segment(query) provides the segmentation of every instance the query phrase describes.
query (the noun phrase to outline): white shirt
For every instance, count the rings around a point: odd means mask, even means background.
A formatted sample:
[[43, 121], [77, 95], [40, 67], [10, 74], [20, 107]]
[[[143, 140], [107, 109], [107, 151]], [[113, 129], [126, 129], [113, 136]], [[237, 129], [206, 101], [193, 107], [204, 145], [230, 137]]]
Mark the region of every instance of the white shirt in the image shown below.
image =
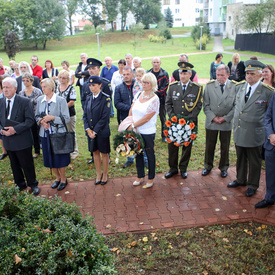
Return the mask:
[[10, 119], [11, 114], [13, 106], [14, 101], [16, 94], [10, 99], [6, 98], [6, 109], [8, 105], [8, 100], [10, 100], [10, 106], [9, 113], [7, 117], [7, 119]]
[[[79, 81], [79, 83], [82, 87], [84, 84], [84, 77], [81, 77]], [[81, 68], [81, 72], [84, 72], [86, 67], [86, 65], [82, 64]]]
[[249, 100], [255, 91], [259, 84], [260, 84], [261, 80], [258, 81], [258, 82], [251, 86], [249, 84], [247, 85], [246, 94], [248, 93], [250, 86], [251, 88], [251, 90], [250, 95], [248, 99]]
[[154, 116], [147, 122], [144, 124], [136, 128], [139, 130], [140, 134], [152, 134], [156, 133], [156, 128], [157, 116], [159, 112], [159, 96], [155, 95], [147, 101], [143, 103], [140, 102], [140, 97], [143, 95], [137, 96], [140, 94], [137, 94], [134, 99], [134, 103], [132, 108], [132, 112], [133, 118], [134, 123], [144, 117], [145, 115], [150, 114], [155, 112]]

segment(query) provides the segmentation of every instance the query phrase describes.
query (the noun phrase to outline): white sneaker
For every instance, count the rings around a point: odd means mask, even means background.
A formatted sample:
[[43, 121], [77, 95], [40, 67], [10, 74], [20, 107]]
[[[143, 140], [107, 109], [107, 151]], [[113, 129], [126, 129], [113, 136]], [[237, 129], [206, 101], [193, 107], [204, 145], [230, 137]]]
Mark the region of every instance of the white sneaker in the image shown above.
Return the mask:
[[133, 184], [134, 186], [138, 186], [139, 185], [143, 182], [144, 178], [141, 178], [140, 181], [134, 181]]

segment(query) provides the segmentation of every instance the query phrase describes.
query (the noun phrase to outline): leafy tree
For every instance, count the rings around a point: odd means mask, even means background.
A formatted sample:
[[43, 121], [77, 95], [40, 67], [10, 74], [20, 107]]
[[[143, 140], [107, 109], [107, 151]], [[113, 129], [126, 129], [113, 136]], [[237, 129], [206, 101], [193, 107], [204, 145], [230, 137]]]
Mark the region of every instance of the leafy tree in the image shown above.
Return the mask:
[[209, 39], [211, 35], [210, 34], [210, 28], [204, 23], [199, 24], [201, 25], [197, 25], [193, 27], [191, 33], [191, 37], [192, 37], [194, 42], [195, 42], [199, 39], [200, 39], [201, 34], [201, 30], [200, 26], [203, 26], [202, 32], [202, 36], [203, 34], [207, 34], [206, 35]]
[[15, 58], [17, 52], [20, 52], [20, 48], [22, 44], [18, 39], [18, 38], [15, 32], [10, 30], [11, 29], [7, 29], [6, 33], [3, 37], [5, 48], [7, 54], [10, 60]]
[[99, 5], [101, 4], [100, 0], [83, 0], [83, 1], [81, 5], [81, 11], [93, 24], [96, 31], [97, 26], [104, 24], [105, 21], [102, 18], [102, 14], [100, 10], [99, 9]]
[[82, 0], [59, 0], [59, 2], [63, 3], [63, 4], [66, 8], [66, 15], [65, 19], [68, 24], [67, 27], [69, 30], [71, 35], [73, 35], [72, 18], [73, 14], [77, 11], [78, 7], [78, 6]]
[[111, 22], [112, 32], [114, 32], [114, 24], [113, 24], [116, 19], [117, 15], [118, 15], [117, 2], [116, 0], [105, 0], [104, 5], [104, 11], [106, 14], [108, 19], [107, 20], [110, 24]]
[[162, 19], [161, 8], [161, 4], [160, 0], [134, 0], [133, 8], [134, 16], [136, 20], [136, 24], [137, 23], [141, 22], [145, 27], [145, 29], [149, 29], [149, 25], [151, 24], [160, 22]]
[[167, 24], [165, 20], [163, 20], [158, 24], [158, 28], [159, 32], [158, 36], [161, 36], [165, 38], [166, 39], [171, 39], [172, 37], [170, 30], [168, 29]]
[[170, 28], [174, 27], [173, 26], [174, 21], [172, 12], [169, 6], [168, 9], [166, 9], [164, 17], [164, 19], [167, 23], [167, 26]]
[[126, 21], [128, 12], [130, 12], [133, 8], [133, 1], [131, 0], [120, 0], [120, 3], [119, 10], [121, 14], [121, 31], [123, 32], [125, 28], [126, 24]]
[[144, 35], [144, 25], [141, 23], [137, 23], [139, 24], [134, 24], [130, 25], [129, 32], [130, 33], [134, 36], [134, 42], [133, 40], [132, 44], [134, 48], [134, 50], [135, 50], [138, 44], [138, 40], [140, 43], [140, 47], [141, 45], [142, 38]]
[[274, 31], [275, 29], [275, 20], [274, 16], [275, 10], [275, 0], [268, 0], [265, 2], [261, 2], [260, 4], [254, 5], [244, 6], [244, 7], [241, 11], [241, 16], [238, 17], [238, 21], [237, 22], [238, 26], [242, 26], [243, 29], [252, 32], [260, 33], [265, 32]]
[[[33, 41], [37, 48], [39, 44], [43, 44], [43, 49], [45, 49], [47, 41], [54, 39], [61, 40], [65, 32], [66, 24], [64, 20], [65, 14], [64, 10], [61, 4], [56, 2], [56, 0], [45, 0], [41, 1], [31, 0], [17, 0], [17, 5], [18, 23], [21, 29], [23, 34], [23, 38], [29, 41]], [[24, 9], [21, 7], [28, 7]]]

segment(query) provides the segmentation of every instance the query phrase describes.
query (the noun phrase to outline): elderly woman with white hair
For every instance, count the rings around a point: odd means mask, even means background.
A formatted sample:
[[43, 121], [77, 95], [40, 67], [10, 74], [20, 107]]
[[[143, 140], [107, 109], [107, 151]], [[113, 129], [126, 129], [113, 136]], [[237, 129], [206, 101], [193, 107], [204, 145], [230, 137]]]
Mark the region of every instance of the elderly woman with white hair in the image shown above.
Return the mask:
[[40, 127], [39, 133], [42, 147], [43, 155], [44, 166], [52, 169], [54, 173], [56, 178], [54, 182], [51, 187], [53, 188], [57, 188], [58, 191], [62, 190], [66, 187], [68, 183], [65, 172], [65, 168], [69, 165], [70, 161], [70, 153], [62, 154], [55, 154], [52, 152], [49, 137], [49, 135], [57, 132], [61, 133], [66, 132], [66, 129], [64, 123], [69, 123], [70, 119], [69, 110], [66, 99], [55, 94], [55, 84], [53, 80], [49, 78], [46, 78], [41, 81], [42, 88], [44, 95], [38, 98], [37, 103], [37, 107], [35, 117], [37, 123]]
[[[157, 89], [157, 80], [154, 74], [150, 73], [146, 73], [142, 78], [143, 92], [139, 93], [135, 96], [134, 101], [129, 112], [129, 116], [133, 116], [133, 123], [129, 126], [127, 130], [132, 130], [136, 127], [139, 132], [144, 140], [145, 147], [144, 149], [146, 153], [148, 160], [148, 167], [149, 171], [148, 178], [147, 182], [145, 186], [148, 188], [152, 187], [155, 176], [155, 162], [154, 143], [156, 128], [157, 116], [159, 112], [159, 97], [154, 93]], [[140, 185], [144, 178], [145, 177], [143, 153], [136, 155], [136, 159], [137, 177], [133, 184], [135, 186]]]
[[[16, 78], [17, 84], [17, 88], [16, 93], [18, 94], [20, 91], [25, 89], [25, 84], [23, 83], [22, 74], [24, 73], [28, 73], [33, 74], [33, 72], [28, 62], [23, 61], [19, 63], [19, 68], [20, 76]], [[33, 84], [32, 84], [33, 86], [42, 90], [41, 86], [40, 85], [40, 81], [38, 77], [36, 76], [34, 76]]]

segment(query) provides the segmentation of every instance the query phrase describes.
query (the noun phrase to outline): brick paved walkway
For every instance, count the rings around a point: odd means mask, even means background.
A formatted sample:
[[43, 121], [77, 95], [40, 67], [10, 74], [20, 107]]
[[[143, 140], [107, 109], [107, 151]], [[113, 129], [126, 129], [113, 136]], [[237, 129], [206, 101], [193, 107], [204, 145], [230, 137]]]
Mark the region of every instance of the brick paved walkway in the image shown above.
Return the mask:
[[234, 221], [241, 222], [249, 221], [253, 220], [262, 223], [275, 224], [275, 206], [264, 209], [255, 209], [254, 205], [264, 198], [265, 190], [265, 171], [262, 171], [260, 186], [255, 196], [251, 198], [247, 198], [244, 194], [246, 187], [242, 187], [230, 189], [226, 187], [227, 183], [235, 179], [235, 167], [228, 169], [228, 178], [222, 179], [219, 174], [221, 172], [215, 168], [207, 177], [201, 177], [201, 171], [194, 171], [188, 172], [188, 178], [184, 180], [179, 175], [166, 180], [162, 174], [156, 174], [155, 183], [153, 187], [149, 189], [145, 189], [140, 186], [133, 187], [134, 177], [110, 178], [105, 186], [95, 186], [94, 181], [70, 182], [68, 186], [65, 190], [59, 192], [50, 188], [50, 184], [41, 186], [41, 195], [45, 195], [51, 197], [57, 194], [66, 202], [75, 202], [82, 207], [82, 212], [91, 214], [94, 218], [99, 231], [105, 234], [116, 232], [137, 232], [168, 228], [179, 227], [178, 228], [230, 223]]

